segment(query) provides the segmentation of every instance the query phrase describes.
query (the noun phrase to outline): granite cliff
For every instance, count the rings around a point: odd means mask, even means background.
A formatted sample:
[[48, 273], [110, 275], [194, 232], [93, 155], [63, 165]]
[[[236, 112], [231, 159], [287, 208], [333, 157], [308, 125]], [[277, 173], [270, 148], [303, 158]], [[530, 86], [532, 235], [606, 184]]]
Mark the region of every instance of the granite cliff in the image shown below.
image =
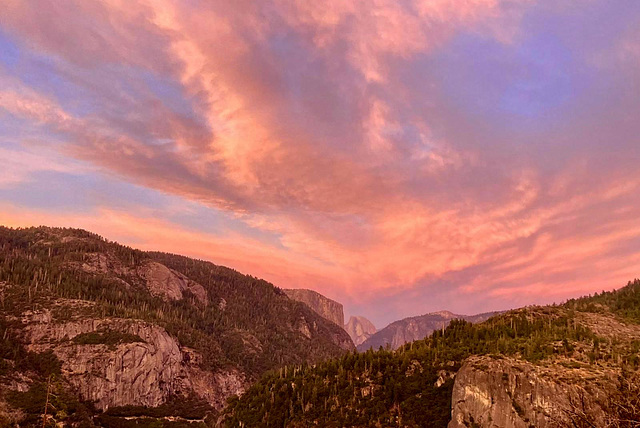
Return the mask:
[[14, 324], [27, 351], [40, 354], [51, 350], [61, 363], [61, 374], [71, 387], [78, 393], [81, 400], [93, 403], [96, 408], [103, 411], [111, 407], [130, 406], [157, 407], [176, 396], [188, 397], [195, 396], [218, 410], [223, 408], [227, 396], [243, 393], [247, 383], [245, 375], [236, 369], [230, 368], [212, 373], [201, 369], [202, 355], [198, 352], [183, 346], [163, 328], [155, 324], [133, 319], [107, 317], [95, 319], [88, 315], [95, 311], [95, 304], [80, 300], [55, 299], [45, 308], [24, 312], [19, 320], [9, 318]]
[[[637, 367], [638, 359], [635, 355], [640, 348], [640, 325], [614, 316], [600, 306], [599, 313], [586, 312], [573, 314], [572, 318], [575, 328], [583, 327], [595, 335], [589, 347], [584, 343], [569, 344], [565, 339], [553, 343], [552, 357], [534, 363], [518, 358], [497, 355], [469, 357], [456, 374], [453, 388], [451, 421], [447, 428], [460, 428], [472, 426], [497, 428], [562, 427], [631, 427], [640, 426], [640, 371], [631, 370], [623, 363], [624, 355], [629, 355], [632, 367]], [[566, 316], [567, 312], [556, 308], [557, 316]]]
[[468, 359], [456, 375], [452, 398], [452, 418], [448, 428], [463, 428], [471, 426], [525, 428], [534, 427], [545, 428], [563, 426], [568, 427], [582, 418], [598, 427], [607, 426], [606, 422], [607, 416], [603, 406], [607, 398], [607, 392], [616, 380], [616, 372], [588, 367], [584, 367], [566, 371], [564, 367], [542, 366], [511, 358], [476, 357]]
[[314, 311], [326, 319], [341, 327], [344, 327], [344, 313], [342, 304], [326, 297], [312, 290], [304, 289], [284, 289], [282, 290], [289, 298], [303, 303], [310, 307]]

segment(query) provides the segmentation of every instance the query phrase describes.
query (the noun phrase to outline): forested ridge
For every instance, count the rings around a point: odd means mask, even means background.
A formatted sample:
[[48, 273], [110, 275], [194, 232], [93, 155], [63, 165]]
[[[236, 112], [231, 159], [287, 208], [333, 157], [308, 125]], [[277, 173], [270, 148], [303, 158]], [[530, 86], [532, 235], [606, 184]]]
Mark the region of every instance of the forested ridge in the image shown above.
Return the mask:
[[636, 373], [640, 365], [640, 339], [622, 343], [600, 336], [580, 322], [581, 317], [593, 314], [613, 317], [627, 323], [640, 324], [640, 281], [636, 280], [619, 290], [571, 300], [562, 305], [523, 308], [495, 316], [478, 325], [455, 319], [445, 330], [437, 330], [427, 338], [407, 344], [396, 351], [385, 349], [350, 354], [314, 365], [296, 365], [268, 373], [242, 397], [232, 399], [227, 410], [226, 426], [266, 426], [387, 427], [446, 427], [451, 417], [451, 396], [454, 376], [466, 358], [473, 355], [486, 355], [496, 359], [511, 356], [537, 364], [553, 364], [570, 369], [594, 365], [617, 368], [628, 373]]
[[[97, 235], [82, 230], [66, 229], [34, 228], [16, 230], [0, 227], [0, 281], [12, 285], [4, 291], [3, 310], [17, 312], [43, 305], [52, 297], [88, 300], [98, 303], [95, 315], [142, 319], [162, 325], [183, 344], [202, 351], [207, 366], [212, 369], [228, 363], [240, 365], [252, 376], [277, 366], [340, 354], [342, 349], [321, 335], [340, 334], [341, 330], [314, 313], [304, 305], [289, 299], [277, 288], [263, 280], [208, 262], [171, 254], [140, 251], [105, 240]], [[81, 262], [91, 253], [108, 253], [123, 264], [135, 266], [148, 259], [159, 262], [201, 284], [207, 291], [211, 304], [204, 306], [193, 297], [176, 301], [165, 301], [152, 295], [140, 287], [124, 288], [118, 278], [135, 285], [137, 279], [114, 274], [97, 275], [70, 268], [74, 262]], [[302, 316], [318, 324], [321, 333], [316, 341], [299, 340], [301, 335], [292, 329]], [[262, 347], [264, 352], [246, 352], [243, 333], [249, 333], [257, 339], [256, 345]]]
[[[20, 333], [22, 313], [49, 310], [58, 322], [79, 314], [91, 319], [136, 319], [161, 326], [183, 346], [195, 350], [202, 356], [201, 367], [212, 372], [229, 368], [240, 370], [250, 382], [266, 371], [284, 365], [315, 361], [344, 354], [344, 347], [351, 343], [346, 332], [318, 315], [303, 304], [289, 299], [281, 290], [266, 281], [208, 262], [171, 254], [141, 251], [106, 240], [99, 236], [82, 230], [40, 227], [22, 229], [0, 228], [0, 377], [15, 372], [31, 373], [39, 379], [28, 395], [14, 397], [17, 404], [25, 406], [26, 412], [35, 412], [44, 405], [43, 386], [51, 374], [59, 380], [61, 363], [52, 352], [28, 352], [21, 342]], [[205, 288], [208, 300], [204, 303], [186, 290], [182, 299], [168, 300], [152, 294], [145, 287], [136, 269], [149, 261], [159, 263]], [[104, 331], [77, 336], [73, 342], [80, 344], [103, 344], [113, 347], [121, 343], [141, 341], [137, 336], [114, 331]], [[72, 312], [66, 307], [55, 305], [60, 299], [85, 301], [91, 304], [74, 308]], [[106, 265], [103, 270], [92, 269], [99, 261]], [[301, 331], [302, 322], [314, 328]], [[60, 394], [65, 390], [57, 380]]]

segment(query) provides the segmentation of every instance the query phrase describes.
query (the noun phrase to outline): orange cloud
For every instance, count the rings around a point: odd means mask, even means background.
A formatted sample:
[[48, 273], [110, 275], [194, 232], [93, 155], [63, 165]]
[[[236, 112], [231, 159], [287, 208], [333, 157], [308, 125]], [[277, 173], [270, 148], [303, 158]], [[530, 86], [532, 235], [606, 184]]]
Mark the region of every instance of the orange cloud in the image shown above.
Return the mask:
[[[24, 1], [8, 0], [0, 23], [22, 46], [48, 58], [53, 70], [73, 84], [61, 91], [38, 90], [1, 72], [0, 110], [45, 129], [64, 141], [55, 148], [105, 174], [114, 174], [129, 182], [222, 210], [250, 227], [277, 235], [280, 245], [269, 245], [242, 234], [207, 235], [171, 223], [103, 208], [91, 216], [70, 214], [53, 218], [6, 203], [0, 219], [9, 224], [46, 223], [83, 227], [144, 248], [180, 252], [226, 264], [286, 286], [310, 286], [355, 300], [429, 284], [454, 276], [462, 291], [515, 299], [518, 290], [559, 296], [559, 284], [565, 283], [571, 292], [631, 274], [636, 252], [628, 248], [624, 260], [597, 254], [616, 251], [621, 242], [640, 235], [633, 222], [639, 177], [632, 162], [620, 165], [602, 155], [601, 141], [618, 141], [623, 162], [631, 151], [633, 130], [591, 120], [602, 112], [596, 108], [584, 114], [582, 103], [569, 112], [556, 108], [572, 121], [539, 129], [524, 121], [522, 129], [511, 129], [508, 115], [490, 120], [459, 105], [448, 77], [460, 70], [438, 69], [437, 55], [462, 32], [499, 45], [515, 45], [523, 36], [520, 21], [539, 2], [495, 0], [329, 1], [321, 3], [298, 0], [211, 2], [196, 5], [172, 0], [71, 2], [65, 7], [46, 1], [36, 10]], [[0, 175], [0, 184], [17, 182], [37, 170], [65, 170], [63, 166], [0, 148], [15, 166]], [[534, 87], [505, 74], [511, 86], [497, 84], [497, 100], [510, 90]], [[467, 79], [491, 73], [461, 61]], [[607, 270], [581, 287], [579, 271]], [[632, 101], [608, 114], [634, 118]], [[529, 79], [529, 69], [516, 63], [509, 72]], [[470, 105], [483, 95], [470, 92]], [[173, 229], [171, 237], [159, 231]]]

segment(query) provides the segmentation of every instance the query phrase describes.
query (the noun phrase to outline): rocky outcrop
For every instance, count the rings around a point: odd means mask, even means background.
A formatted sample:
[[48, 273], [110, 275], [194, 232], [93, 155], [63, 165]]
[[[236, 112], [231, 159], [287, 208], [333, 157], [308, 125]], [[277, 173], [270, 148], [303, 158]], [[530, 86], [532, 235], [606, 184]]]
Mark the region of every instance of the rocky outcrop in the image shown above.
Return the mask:
[[317, 313], [326, 319], [342, 327], [344, 326], [344, 314], [342, 304], [328, 298], [314, 291], [305, 289], [283, 289], [283, 292], [291, 299], [304, 303]]
[[484, 427], [516, 428], [574, 426], [605, 426], [606, 416], [602, 403], [606, 401], [608, 388], [614, 383], [615, 373], [591, 366], [568, 369], [559, 364], [546, 366], [535, 365], [518, 359], [502, 357], [472, 357], [466, 361], [455, 377], [452, 399], [452, 418], [448, 428], [463, 428], [471, 426]]
[[129, 265], [110, 253], [88, 253], [83, 256], [83, 262], [71, 265], [85, 272], [93, 274], [106, 275], [121, 283], [124, 287], [128, 288], [135, 284], [139, 284], [145, 287], [152, 295], [160, 297], [165, 300], [179, 300], [185, 298], [187, 292], [192, 294], [202, 305], [207, 305], [209, 301], [206, 289], [200, 284], [158, 262], [146, 260], [137, 266]]
[[358, 346], [358, 351], [365, 351], [369, 349], [377, 349], [382, 346], [384, 348], [388, 346], [395, 350], [406, 343], [425, 338], [435, 330], [444, 328], [454, 319], [463, 319], [470, 322], [481, 322], [496, 314], [496, 312], [487, 313], [475, 315], [460, 315], [447, 311], [439, 311], [420, 316], [407, 318], [397, 321], [378, 331]]
[[[133, 319], [105, 318], [98, 319], [76, 317], [63, 321], [54, 319], [50, 310], [23, 313], [21, 334], [28, 350], [36, 352], [52, 350], [62, 363], [62, 373], [66, 381], [73, 386], [83, 400], [94, 402], [97, 409], [104, 410], [111, 407], [128, 405], [155, 407], [176, 396], [196, 396], [205, 400], [216, 409], [221, 409], [229, 396], [244, 392], [246, 381], [243, 375], [236, 370], [224, 370], [214, 373], [202, 370], [199, 366], [202, 357], [193, 350], [183, 347], [160, 326]], [[77, 308], [88, 303], [77, 301], [58, 301], [57, 307]]]
[[375, 327], [369, 320], [364, 317], [360, 316], [351, 316], [344, 328], [347, 332], [353, 341], [356, 346], [360, 345], [370, 337], [377, 332]]
[[[83, 255], [83, 261], [80, 263], [69, 263], [74, 267], [78, 268], [85, 272], [93, 274], [99, 274], [103, 275], [107, 274], [115, 276], [123, 276], [131, 274], [131, 269], [123, 263], [120, 259], [113, 255], [108, 253], [87, 253]], [[63, 239], [63, 242], [67, 243], [75, 240]]]
[[185, 297], [185, 292], [189, 292], [195, 296], [199, 302], [206, 305], [208, 301], [207, 293], [203, 286], [190, 279], [178, 272], [174, 271], [159, 263], [151, 261], [147, 261], [137, 268], [138, 274], [146, 281], [146, 285], [151, 294], [170, 300], [179, 300]]
[[196, 366], [192, 365], [188, 367], [188, 376], [191, 388], [197, 396], [204, 399], [217, 410], [224, 408], [228, 398], [234, 395], [240, 395], [244, 392], [248, 385], [246, 377], [236, 369], [227, 369], [221, 370], [215, 373], [203, 370]]

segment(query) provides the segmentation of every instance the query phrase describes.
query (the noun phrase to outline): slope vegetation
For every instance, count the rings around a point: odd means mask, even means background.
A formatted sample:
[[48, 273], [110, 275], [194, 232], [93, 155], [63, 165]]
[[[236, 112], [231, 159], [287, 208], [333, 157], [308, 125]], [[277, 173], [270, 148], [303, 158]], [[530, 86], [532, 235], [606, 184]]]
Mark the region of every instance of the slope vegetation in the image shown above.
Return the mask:
[[168, 405], [176, 400], [183, 402], [182, 410], [189, 415], [190, 401], [198, 410], [197, 420], [203, 419], [206, 413], [223, 408], [227, 396], [243, 392], [248, 385], [267, 371], [285, 365], [309, 363], [340, 355], [354, 346], [342, 328], [326, 320], [301, 303], [290, 300], [282, 291], [265, 281], [207, 262], [170, 254], [134, 250], [81, 230], [48, 228], [11, 229], [0, 226], [0, 413], [29, 425], [43, 411], [45, 383], [52, 383], [62, 409], [58, 422], [71, 423], [102, 409], [126, 417], [127, 411], [117, 409], [135, 406], [135, 414], [143, 413], [140, 408], [164, 406], [165, 417], [181, 408]]
[[438, 329], [427, 338], [407, 344], [394, 351], [384, 349], [351, 354], [316, 365], [296, 365], [267, 374], [241, 397], [232, 399], [226, 411], [226, 426], [231, 427], [243, 426], [410, 427], [476, 427], [615, 426], [636, 427], [640, 422], [640, 409], [633, 400], [640, 391], [637, 375], [640, 363], [640, 281], [636, 281], [617, 291], [570, 301], [560, 306], [530, 307], [499, 314], [477, 325], [463, 320], [453, 320], [445, 330]]

